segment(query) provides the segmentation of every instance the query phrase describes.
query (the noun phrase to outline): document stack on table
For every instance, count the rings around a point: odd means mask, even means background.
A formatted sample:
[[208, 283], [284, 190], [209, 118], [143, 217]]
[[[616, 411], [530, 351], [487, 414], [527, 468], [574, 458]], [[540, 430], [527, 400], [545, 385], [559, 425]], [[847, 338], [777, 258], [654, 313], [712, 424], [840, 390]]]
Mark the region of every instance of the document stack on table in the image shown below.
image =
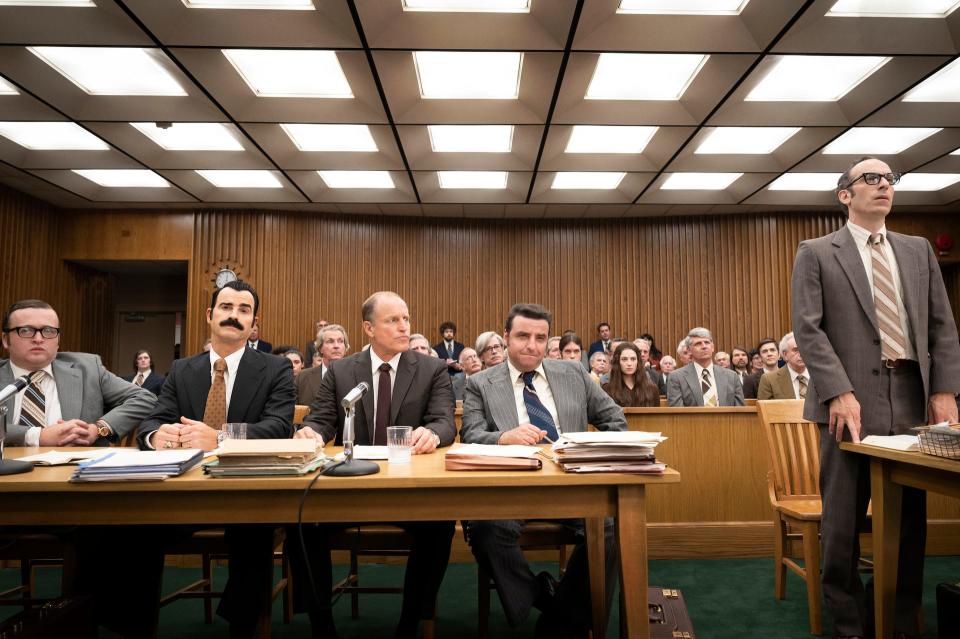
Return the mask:
[[70, 482], [129, 481], [157, 481], [180, 475], [198, 465], [203, 457], [203, 451], [198, 449], [180, 449], [157, 451], [118, 450], [97, 458], [80, 463], [78, 468], [70, 478]]
[[456, 444], [445, 454], [445, 470], [536, 470], [542, 468], [542, 461], [535, 456], [541, 451], [538, 446], [508, 445], [461, 444]]
[[554, 459], [566, 472], [589, 473], [606, 472], [652, 474], [662, 474], [667, 466], [655, 459], [655, 446], [667, 438], [658, 433], [635, 431], [601, 431], [599, 432], [579, 432], [562, 434], [553, 446]]
[[218, 459], [203, 465], [204, 472], [213, 477], [272, 476], [298, 476], [314, 471], [328, 460], [322, 450], [318, 450], [314, 439], [255, 439], [251, 440], [225, 439], [215, 453]]

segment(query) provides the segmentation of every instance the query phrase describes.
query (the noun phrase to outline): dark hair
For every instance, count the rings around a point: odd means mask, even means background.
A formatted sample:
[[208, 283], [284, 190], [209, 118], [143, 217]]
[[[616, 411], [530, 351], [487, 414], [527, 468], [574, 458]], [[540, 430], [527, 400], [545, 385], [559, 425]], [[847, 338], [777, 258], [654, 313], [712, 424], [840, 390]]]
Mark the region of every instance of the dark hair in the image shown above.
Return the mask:
[[441, 335], [448, 329], [452, 329], [455, 334], [457, 332], [457, 328], [456, 324], [452, 321], [445, 321], [440, 324], [439, 331]]
[[732, 356], [734, 352], [738, 350], [741, 351], [749, 356], [749, 351], [745, 348], [742, 346], [737, 345], [732, 348], [730, 352], [731, 356]]
[[751, 361], [755, 356], [759, 356], [759, 350], [755, 349], [752, 349], [748, 351], [748, 357]]
[[37, 299], [27, 299], [15, 302], [8, 308], [3, 318], [2, 327], [2, 331], [7, 331], [11, 328], [9, 325], [9, 319], [12, 314], [18, 310], [31, 309], [46, 309], [53, 310], [53, 307], [47, 302]]
[[552, 320], [552, 315], [549, 310], [539, 304], [520, 303], [512, 306], [509, 312], [505, 325], [505, 332], [511, 332], [514, 318], [518, 316], [535, 320], [545, 320], [548, 325], [548, 333]]
[[[610, 365], [610, 381], [602, 387], [612, 399], [619, 405], [625, 407], [650, 406], [659, 406], [660, 397], [658, 388], [648, 376], [640, 358], [639, 348], [631, 342], [624, 342], [615, 349]], [[638, 368], [634, 375], [634, 386], [631, 390], [625, 383], [619, 360], [625, 350], [633, 350], [637, 356]]]
[[644, 333], [640, 335], [640, 339], [644, 339], [650, 342], [649, 355], [650, 359], [658, 360], [662, 357], [662, 353], [656, 345], [654, 338], [650, 333]]
[[771, 337], [763, 337], [758, 343], [756, 350], [758, 354], [764, 345], [768, 343], [773, 343], [777, 348], [779, 354], [779, 345], [777, 341]]
[[597, 332], [599, 332], [602, 327], [606, 326], [607, 328], [611, 328], [610, 324], [607, 322], [602, 322], [598, 324], [596, 328]]
[[837, 182], [837, 187], [835, 193], [838, 205], [844, 213], [844, 214], [849, 216], [848, 207], [842, 203], [839, 198], [839, 193], [845, 190], [849, 190], [852, 169], [862, 162], [869, 160], [879, 159], [872, 156], [864, 156], [850, 164], [847, 168], [841, 175]]
[[217, 299], [220, 292], [224, 289], [229, 288], [238, 291], [246, 291], [251, 293], [254, 301], [253, 313], [255, 317], [258, 313], [259, 305], [259, 298], [255, 289], [248, 283], [242, 280], [235, 280], [227, 283], [222, 287], [215, 289], [212, 295], [210, 306], [211, 309], [215, 308]]
[[304, 362], [304, 357], [302, 353], [295, 347], [290, 345], [282, 345], [284, 346], [279, 346], [273, 349], [272, 354], [280, 356], [285, 356], [289, 354], [296, 354], [300, 358], [301, 362]]
[[154, 369], [154, 362], [148, 350], [138, 350], [135, 354], [133, 361], [133, 367], [134, 373], [138, 372], [137, 360], [141, 354], [147, 354], [150, 358], [150, 370], [153, 371]]
[[582, 352], [583, 348], [583, 344], [581, 338], [575, 333], [570, 333], [562, 336], [560, 340], [559, 347], [561, 354], [565, 346], [571, 343], [576, 343], [580, 348]]

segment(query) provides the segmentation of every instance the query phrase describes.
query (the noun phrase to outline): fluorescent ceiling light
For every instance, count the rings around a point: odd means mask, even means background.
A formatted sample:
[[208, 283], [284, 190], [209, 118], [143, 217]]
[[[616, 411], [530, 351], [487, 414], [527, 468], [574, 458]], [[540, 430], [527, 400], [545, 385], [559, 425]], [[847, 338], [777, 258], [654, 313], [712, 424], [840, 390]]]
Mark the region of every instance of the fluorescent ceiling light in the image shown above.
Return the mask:
[[0, 95], [18, 95], [19, 93], [11, 84], [1, 77], [0, 78]]
[[0, 122], [0, 134], [21, 146], [31, 150], [106, 150], [110, 148], [105, 142], [73, 122]]
[[746, 101], [837, 101], [886, 63], [891, 58], [871, 56], [817, 56], [797, 55], [781, 57], [746, 97]]
[[530, 0], [403, 0], [403, 11], [439, 12], [485, 12], [508, 13], [528, 13], [530, 8]]
[[295, 124], [291, 123], [280, 125], [300, 151], [311, 152], [377, 152], [378, 148], [367, 125], [319, 124]]
[[513, 125], [427, 125], [432, 151], [439, 153], [456, 152], [491, 153], [509, 153], [512, 148], [512, 138], [514, 129]]
[[195, 170], [199, 175], [216, 187], [221, 188], [267, 188], [272, 189], [283, 188], [282, 184], [277, 178], [272, 171], [266, 170]]
[[660, 187], [661, 190], [724, 190], [744, 173], [713, 173], [685, 172], [683, 173], [670, 173]]
[[948, 65], [907, 93], [903, 100], [905, 102], [960, 102], [960, 58]]
[[768, 186], [768, 190], [777, 191], [834, 191], [837, 187], [837, 181], [839, 176], [835, 173], [786, 173], [778, 178]]
[[642, 153], [646, 146], [659, 128], [654, 126], [610, 126], [574, 125], [564, 153], [625, 154], [633, 154]]
[[750, 0], [621, 0], [617, 13], [628, 14], [670, 14], [693, 15], [738, 15]]
[[414, 51], [413, 55], [421, 96], [425, 99], [518, 99], [518, 94], [523, 54], [518, 52], [462, 52], [440, 51]]
[[239, 9], [262, 10], [311, 10], [315, 8], [311, 0], [182, 0], [188, 8], [211, 9]]
[[827, 155], [852, 154], [874, 154], [878, 155], [897, 154], [942, 130], [941, 128], [904, 128], [882, 127], [856, 127], [849, 130], [828, 145], [822, 152]]
[[330, 171], [316, 171], [330, 189], [391, 189], [396, 187], [389, 171], [362, 171], [328, 170]]
[[960, 155], [960, 149], [958, 149], [951, 153], [951, 155]]
[[900, 17], [923, 18], [943, 18], [953, 12], [960, 4], [957, 0], [838, 0], [825, 15], [833, 17]]
[[617, 188], [625, 176], [625, 172], [557, 172], [550, 189], [606, 190], [612, 190]]
[[165, 188], [170, 187], [169, 182], [153, 171], [144, 169], [98, 169], [94, 170], [73, 170], [73, 172], [103, 187], [116, 188]]
[[440, 188], [445, 189], [505, 189], [507, 184], [507, 171], [437, 171]]
[[50, 7], [95, 7], [93, 0], [0, 0], [0, 6], [27, 6]]
[[152, 122], [138, 122], [130, 124], [162, 148], [169, 151], [243, 151], [243, 146], [231, 133], [230, 129], [226, 125], [218, 123], [174, 123], [167, 128], [161, 128]]
[[697, 148], [694, 154], [769, 154], [778, 148], [791, 137], [799, 131], [800, 127], [716, 127], [711, 130]]
[[699, 54], [648, 54], [626, 53], [601, 53], [586, 93], [586, 99], [633, 100], [679, 100], [710, 56]]
[[88, 94], [99, 95], [186, 96], [186, 92], [160, 61], [166, 59], [159, 50], [138, 48], [104, 47], [27, 47], [30, 51]]
[[255, 94], [260, 97], [352, 98], [353, 94], [335, 52], [324, 50], [222, 49], [223, 53]]
[[900, 182], [894, 187], [896, 191], [936, 191], [952, 185], [960, 181], [960, 174], [954, 173], [943, 174], [927, 173], [907, 173], [902, 176]]

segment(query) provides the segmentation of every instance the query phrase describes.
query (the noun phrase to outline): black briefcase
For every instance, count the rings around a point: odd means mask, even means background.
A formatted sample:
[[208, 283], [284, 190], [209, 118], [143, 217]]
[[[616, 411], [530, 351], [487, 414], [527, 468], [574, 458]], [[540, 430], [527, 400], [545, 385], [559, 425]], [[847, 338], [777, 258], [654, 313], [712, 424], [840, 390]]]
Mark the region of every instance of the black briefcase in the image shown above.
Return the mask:
[[936, 588], [937, 617], [938, 639], [954, 639], [960, 636], [960, 583], [939, 583]]
[[648, 614], [651, 639], [696, 639], [696, 637], [681, 590], [675, 589], [651, 587], [648, 591]]
[[92, 598], [88, 596], [57, 598], [18, 613], [0, 623], [0, 637], [7, 639], [49, 639], [53, 637], [69, 637], [73, 639], [97, 639], [97, 629], [94, 619]]

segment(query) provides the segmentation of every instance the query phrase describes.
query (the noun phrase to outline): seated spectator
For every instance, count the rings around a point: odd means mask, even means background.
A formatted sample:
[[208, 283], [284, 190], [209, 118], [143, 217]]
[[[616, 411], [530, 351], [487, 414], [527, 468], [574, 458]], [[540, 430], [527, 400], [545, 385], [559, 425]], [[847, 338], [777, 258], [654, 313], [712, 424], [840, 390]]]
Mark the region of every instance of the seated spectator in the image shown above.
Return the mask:
[[436, 354], [431, 347], [428, 339], [424, 335], [417, 333], [410, 335], [408, 346], [408, 350], [420, 353], [427, 356], [436, 356]]
[[316, 341], [319, 347], [314, 356], [313, 366], [304, 370], [295, 379], [297, 394], [297, 404], [308, 405], [314, 401], [322, 380], [329, 371], [330, 366], [333, 362], [344, 358], [349, 350], [349, 342], [345, 328], [337, 324], [328, 324], [319, 330]]
[[621, 407], [659, 406], [660, 396], [659, 390], [646, 374], [642, 367], [639, 350], [634, 343], [623, 343], [614, 351], [610, 368], [610, 381], [602, 385], [603, 390]]
[[123, 378], [126, 382], [131, 382], [149, 391], [155, 395], [159, 395], [161, 389], [164, 381], [165, 377], [154, 372], [154, 365], [150, 353], [145, 350], [140, 350], [135, 354], [134, 363], [134, 374]]
[[475, 345], [475, 349], [479, 355], [484, 370], [503, 362], [505, 357], [505, 343], [502, 337], [494, 331], [488, 331], [483, 333], [478, 337]]
[[610, 359], [606, 353], [598, 351], [592, 354], [589, 359], [590, 371], [591, 376], [599, 383], [603, 384], [609, 381]]
[[731, 368], [741, 379], [741, 383], [750, 373], [750, 358], [748, 353], [742, 346], [735, 346], [731, 352]]
[[787, 364], [774, 372], [764, 373], [761, 378], [758, 390], [757, 399], [761, 400], [776, 399], [805, 399], [810, 381], [809, 374], [796, 343], [793, 331], [783, 336], [779, 345], [781, 354]]
[[689, 340], [685, 338], [678, 343], [676, 354], [676, 365], [680, 367], [687, 365], [692, 361], [689, 348]]
[[452, 376], [459, 374], [461, 370], [459, 359], [461, 353], [464, 348], [464, 344], [455, 340], [457, 329], [456, 324], [451, 321], [445, 321], [440, 325], [439, 330], [441, 337], [441, 341], [434, 345], [433, 349], [436, 353], [438, 358], [445, 361], [448, 367], [448, 373]]
[[662, 355], [660, 362], [661, 369], [660, 374], [663, 380], [661, 395], [666, 395], [665, 391], [670, 375], [676, 370], [676, 361], [671, 355]]
[[724, 351], [720, 351], [715, 354], [714, 359], [714, 363], [724, 368], [731, 369], [730, 354]]
[[559, 345], [561, 353], [561, 359], [575, 361], [581, 361], [583, 349], [582, 341], [578, 335], [574, 333], [567, 333], [561, 339]]
[[[609, 353], [613, 352], [611, 341], [612, 331], [610, 324], [607, 322], [602, 322], [597, 325], [597, 333], [598, 339], [594, 342], [590, 344], [588, 355], [590, 356], [597, 351]], [[582, 351], [582, 342], [581, 349]]]
[[649, 361], [650, 365], [660, 370], [659, 362], [663, 356], [663, 354], [657, 346], [653, 337], [650, 333], [644, 333], [640, 335], [640, 339], [648, 340], [649, 344]]
[[692, 362], [677, 370], [670, 376], [667, 386], [667, 394], [669, 405], [690, 407], [699, 406], [713, 407], [724, 406], [744, 406], [744, 400], [742, 387], [738, 376], [729, 370], [713, 364], [714, 344], [712, 335], [706, 328], [698, 327], [690, 330], [687, 337]]
[[[651, 346], [649, 341], [644, 338], [638, 338], [635, 343], [640, 355], [641, 366], [645, 371], [650, 380], [657, 386], [660, 395], [666, 395], [666, 383], [665, 376], [652, 365], [649, 359]], [[673, 362], [673, 357], [669, 359]]]
[[466, 346], [460, 353], [459, 362], [463, 372], [452, 377], [451, 380], [455, 396], [455, 400], [462, 401], [465, 385], [468, 378], [482, 369], [482, 363], [475, 349]]
[[763, 374], [777, 371], [779, 367], [779, 348], [777, 343], [772, 337], [766, 337], [761, 340], [757, 348], [763, 367], [760, 371], [754, 372], [743, 381], [744, 397], [757, 399], [760, 381]]
[[549, 359], [554, 359], [559, 360], [561, 357], [559, 343], [562, 337], [558, 336], [548, 338], [546, 356]]
[[282, 355], [291, 361], [293, 369], [293, 374], [295, 379], [297, 378], [304, 367], [304, 358], [298, 349], [291, 347]]
[[759, 353], [758, 349], [752, 349], [749, 353], [751, 374], [763, 371], [763, 362]]

